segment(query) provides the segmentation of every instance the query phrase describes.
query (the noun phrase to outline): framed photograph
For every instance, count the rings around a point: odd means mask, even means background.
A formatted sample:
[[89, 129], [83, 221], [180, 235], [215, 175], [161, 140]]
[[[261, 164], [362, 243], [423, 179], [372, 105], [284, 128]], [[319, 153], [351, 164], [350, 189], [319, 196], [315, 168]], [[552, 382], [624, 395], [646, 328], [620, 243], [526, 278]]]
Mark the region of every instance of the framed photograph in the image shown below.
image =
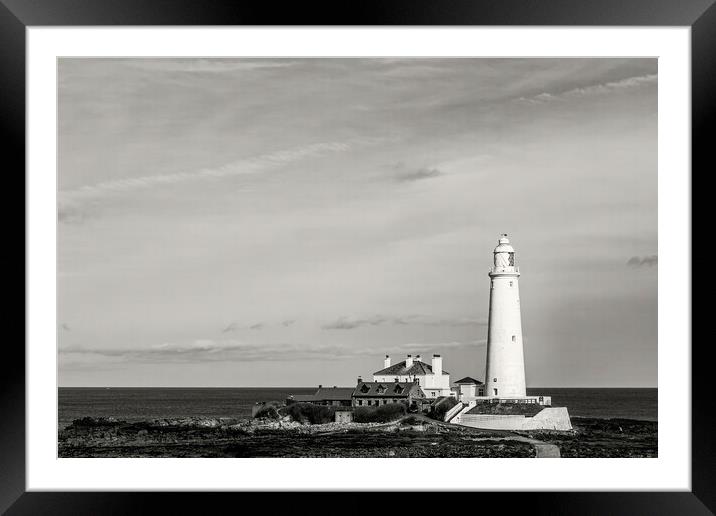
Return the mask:
[[8, 514], [137, 512], [156, 502], [164, 512], [196, 512], [206, 496], [158, 498], [160, 492], [351, 491], [342, 502], [358, 509], [367, 492], [477, 492], [499, 508], [508, 497], [539, 514], [710, 514], [716, 503], [706, 346], [692, 345], [692, 168], [707, 169], [707, 128], [714, 117], [716, 12], [711, 0], [654, 6], [649, 2], [458, 2], [398, 1], [356, 5], [352, 14], [336, 14], [329, 5], [275, 7], [225, 2], [130, 3], [2, 0], [0, 11], [1, 110], [8, 178], [25, 191], [25, 346], [12, 343], [3, 387], [2, 507]]

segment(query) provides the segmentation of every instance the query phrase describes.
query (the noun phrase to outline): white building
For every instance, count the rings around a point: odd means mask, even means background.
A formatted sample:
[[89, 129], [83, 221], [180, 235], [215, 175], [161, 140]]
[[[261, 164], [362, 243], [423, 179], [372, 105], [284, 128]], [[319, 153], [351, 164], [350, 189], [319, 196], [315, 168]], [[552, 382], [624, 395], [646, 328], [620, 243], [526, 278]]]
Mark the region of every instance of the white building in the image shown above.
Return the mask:
[[468, 376], [455, 382], [455, 390], [459, 399], [470, 399], [482, 396], [485, 396], [485, 387], [483, 382]]
[[383, 369], [373, 373], [373, 382], [403, 382], [418, 381], [422, 390], [429, 399], [442, 396], [455, 396], [450, 387], [450, 374], [442, 369], [442, 357], [435, 353], [432, 358], [432, 365], [423, 362], [418, 354], [414, 359], [411, 355], [407, 355], [406, 360], [392, 365], [390, 356], [386, 354]]

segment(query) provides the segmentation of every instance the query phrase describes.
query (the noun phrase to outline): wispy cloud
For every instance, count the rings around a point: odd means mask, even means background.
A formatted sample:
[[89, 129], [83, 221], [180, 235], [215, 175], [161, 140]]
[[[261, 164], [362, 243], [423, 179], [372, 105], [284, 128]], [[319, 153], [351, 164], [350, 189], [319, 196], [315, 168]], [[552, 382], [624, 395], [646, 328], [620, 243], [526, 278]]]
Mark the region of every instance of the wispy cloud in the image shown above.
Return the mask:
[[71, 197], [95, 197], [140, 189], [169, 185], [194, 180], [228, 177], [232, 176], [253, 174], [279, 167], [304, 158], [322, 156], [330, 153], [351, 150], [352, 144], [347, 142], [323, 142], [261, 155], [247, 159], [238, 160], [217, 168], [207, 168], [191, 172], [184, 172], [172, 174], [152, 175], [102, 182], [92, 185], [88, 185], [72, 190], [61, 191], [60, 195]]
[[66, 359], [81, 357], [85, 362], [93, 357], [97, 360], [149, 363], [192, 363], [225, 361], [244, 362], [297, 360], [334, 360], [372, 356], [381, 357], [384, 353], [397, 354], [438, 352], [473, 346], [479, 347], [484, 345], [484, 340], [435, 342], [413, 342], [391, 345], [389, 349], [373, 347], [315, 343], [290, 344], [284, 343], [270, 344], [245, 342], [233, 339], [220, 340], [206, 339], [198, 339], [188, 344], [164, 343], [142, 348], [91, 348], [75, 346], [60, 347], [60, 354]]
[[325, 156], [331, 154], [345, 152], [354, 148], [379, 142], [377, 138], [363, 138], [342, 142], [322, 142], [264, 154], [251, 158], [238, 160], [216, 168], [207, 168], [193, 171], [168, 174], [150, 175], [102, 182], [74, 189], [57, 192], [59, 208], [58, 217], [59, 222], [75, 222], [83, 220], [85, 213], [82, 206], [85, 201], [123, 194], [131, 191], [155, 188], [161, 188], [187, 182], [256, 174], [273, 170], [303, 159]]
[[627, 265], [631, 267], [641, 267], [645, 266], [650, 267], [658, 265], [658, 255], [649, 255], [644, 257], [637, 256], [633, 256], [627, 261]]
[[297, 321], [293, 319], [289, 319], [274, 323], [270, 322], [261, 322], [250, 324], [245, 324], [243, 325], [236, 321], [232, 322], [224, 328], [222, 329], [221, 333], [234, 333], [243, 330], [260, 330], [274, 326], [275, 327], [280, 327], [285, 328], [293, 326]]
[[127, 62], [130, 67], [156, 72], [176, 72], [199, 73], [221, 73], [241, 71], [250, 71], [266, 69], [283, 68], [292, 66], [296, 63], [292, 61], [253, 59], [248, 58], [227, 60], [217, 59], [179, 59], [168, 58], [164, 59], [133, 59]]
[[248, 325], [241, 325], [236, 322], [232, 322], [221, 331], [221, 333], [232, 333], [236, 332], [240, 330], [260, 330], [264, 328], [267, 324], [261, 322]]
[[379, 315], [373, 315], [366, 317], [360, 317], [344, 316], [323, 325], [322, 328], [326, 330], [350, 330], [362, 327], [386, 325], [412, 325], [435, 326], [448, 326], [485, 325], [486, 321], [474, 318], [445, 318], [422, 315], [393, 316]]
[[398, 182], [410, 182], [423, 180], [440, 176], [442, 173], [441, 171], [435, 168], [421, 168], [414, 170], [407, 170], [398, 172], [395, 177]]
[[530, 104], [544, 104], [554, 102], [565, 101], [574, 98], [602, 95], [637, 88], [642, 86], [656, 83], [658, 79], [658, 74], [649, 74], [640, 76], [630, 77], [616, 81], [601, 83], [573, 89], [557, 93], [551, 93], [545, 92], [529, 97], [519, 97], [517, 101]]
[[222, 331], [222, 333], [229, 333], [234, 332], [240, 329], [240, 327], [236, 322], [232, 322], [232, 323], [225, 327]]

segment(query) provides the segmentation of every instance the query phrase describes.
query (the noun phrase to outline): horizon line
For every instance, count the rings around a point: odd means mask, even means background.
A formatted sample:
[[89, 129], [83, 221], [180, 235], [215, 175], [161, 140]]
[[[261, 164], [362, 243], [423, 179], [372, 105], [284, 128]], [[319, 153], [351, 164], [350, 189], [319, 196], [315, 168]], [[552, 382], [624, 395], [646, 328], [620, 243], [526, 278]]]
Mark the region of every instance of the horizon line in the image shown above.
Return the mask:
[[[133, 386], [75, 385], [58, 385], [57, 388], [99, 388], [112, 389], [145, 388], [190, 389], [237, 389], [242, 388], [265, 389], [299, 389], [318, 388], [319, 385], [323, 387], [339, 387], [343, 388], [352, 386], [345, 386], [325, 384], [302, 386], [175, 386]], [[590, 389], [658, 389], [658, 386], [557, 386], [528, 386], [527, 389], [569, 389], [573, 388]]]

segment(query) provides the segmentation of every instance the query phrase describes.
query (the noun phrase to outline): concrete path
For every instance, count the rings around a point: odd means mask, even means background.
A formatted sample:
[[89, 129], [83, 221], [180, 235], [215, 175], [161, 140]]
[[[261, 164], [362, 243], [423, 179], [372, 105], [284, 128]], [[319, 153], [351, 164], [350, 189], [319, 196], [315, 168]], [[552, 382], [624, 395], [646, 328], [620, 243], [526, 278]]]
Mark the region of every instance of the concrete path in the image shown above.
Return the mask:
[[539, 444], [535, 442], [533, 446], [535, 449], [536, 454], [536, 458], [561, 458], [559, 447], [553, 444], [549, 444], [540, 442]]
[[476, 431], [500, 433], [505, 437], [495, 438], [498, 439], [505, 439], [521, 441], [531, 444], [535, 450], [535, 458], [560, 458], [561, 456], [559, 447], [556, 445], [548, 443], [535, 439], [512, 433], [512, 431], [507, 430], [477, 429], [477, 428], [454, 424], [447, 423], [448, 426], [458, 426], [465, 429], [470, 429]]
[[[514, 440], [526, 442], [532, 445], [535, 450], [535, 458], [561, 458], [559, 446], [544, 442], [536, 439], [530, 438], [515, 434], [508, 430], [490, 430], [488, 429], [481, 432], [487, 432], [503, 434], [504, 437], [487, 437], [484, 439], [495, 439]], [[477, 428], [454, 424], [436, 421], [429, 418], [423, 415], [412, 415], [426, 422], [453, 429], [457, 426], [464, 429], [479, 431]]]

